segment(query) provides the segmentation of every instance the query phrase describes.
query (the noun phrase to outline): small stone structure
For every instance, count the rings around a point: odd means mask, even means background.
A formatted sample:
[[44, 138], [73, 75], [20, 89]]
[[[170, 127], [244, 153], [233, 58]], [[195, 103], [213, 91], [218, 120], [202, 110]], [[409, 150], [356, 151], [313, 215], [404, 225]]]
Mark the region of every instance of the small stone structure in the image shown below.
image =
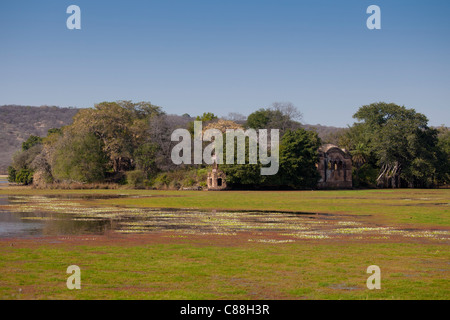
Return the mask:
[[214, 163], [212, 170], [208, 173], [207, 182], [207, 186], [208, 190], [223, 190], [227, 188], [226, 180], [226, 176], [224, 172], [219, 169], [217, 163]]
[[320, 173], [321, 177], [318, 184], [318, 188], [324, 189], [325, 188], [334, 188], [338, 189], [345, 188], [352, 188], [352, 161], [351, 156], [347, 150], [339, 148], [339, 147], [333, 144], [325, 144], [319, 148], [319, 163], [316, 165]]

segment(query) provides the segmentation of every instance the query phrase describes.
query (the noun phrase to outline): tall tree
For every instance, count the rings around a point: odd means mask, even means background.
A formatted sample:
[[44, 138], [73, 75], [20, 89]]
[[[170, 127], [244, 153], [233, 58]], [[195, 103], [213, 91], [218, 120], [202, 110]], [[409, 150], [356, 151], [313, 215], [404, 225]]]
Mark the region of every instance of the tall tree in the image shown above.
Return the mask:
[[102, 141], [103, 147], [103, 151], [108, 155], [114, 172], [120, 172], [130, 169], [133, 165], [133, 151], [140, 145], [146, 142], [150, 119], [158, 116], [162, 114], [160, 107], [154, 106], [147, 102], [133, 103], [129, 101], [120, 101], [116, 102], [104, 102], [96, 105], [94, 109], [87, 109], [81, 110], [75, 117], [71, 127], [74, 131], [92, 133]]
[[298, 189], [315, 188], [320, 177], [316, 164], [318, 160], [318, 148], [322, 144], [316, 132], [305, 130], [301, 128], [295, 130], [289, 130], [285, 133], [280, 142], [279, 157], [279, 172], [275, 175], [270, 175], [262, 176], [260, 170], [262, 165], [258, 160], [258, 164], [248, 164], [249, 149], [248, 142], [246, 138], [246, 164], [221, 165], [221, 167], [227, 175], [227, 182], [234, 186], [244, 186], [254, 188], [289, 188]]
[[301, 120], [302, 116], [296, 107], [290, 103], [273, 103], [271, 107], [266, 109], [262, 108], [254, 112], [248, 116], [246, 124], [247, 128], [260, 129], [279, 129], [281, 137], [288, 129], [294, 130], [300, 128], [301, 125], [299, 121]]
[[288, 130], [282, 138], [280, 148], [280, 169], [279, 184], [288, 186], [295, 189], [316, 188], [320, 176], [316, 166], [318, 162], [318, 153], [317, 151], [321, 144], [321, 142], [316, 132], [303, 130], [305, 129], [300, 128], [295, 130]]
[[58, 143], [58, 147], [53, 155], [52, 175], [59, 181], [65, 180], [89, 183], [102, 181], [105, 177], [106, 166], [108, 159], [103, 150], [103, 144], [101, 140], [92, 133], [77, 133], [66, 131], [63, 138]]
[[377, 180], [377, 185], [384, 187], [417, 186], [429, 186], [436, 177], [437, 151], [437, 131], [429, 127], [426, 116], [411, 109], [391, 103], [381, 102], [363, 106], [353, 116], [360, 122], [356, 126], [364, 132], [364, 139], [367, 143], [368, 151], [373, 153], [376, 158], [380, 170]]

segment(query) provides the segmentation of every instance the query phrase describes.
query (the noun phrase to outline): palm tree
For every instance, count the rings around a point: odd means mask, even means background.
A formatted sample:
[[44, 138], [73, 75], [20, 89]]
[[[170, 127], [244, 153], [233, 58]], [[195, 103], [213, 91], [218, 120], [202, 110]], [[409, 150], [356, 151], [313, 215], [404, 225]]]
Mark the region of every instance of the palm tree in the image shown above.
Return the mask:
[[369, 155], [369, 153], [365, 144], [363, 143], [358, 143], [355, 148], [355, 149], [350, 152], [352, 156], [352, 157], [353, 162], [356, 166], [358, 170], [367, 160]]

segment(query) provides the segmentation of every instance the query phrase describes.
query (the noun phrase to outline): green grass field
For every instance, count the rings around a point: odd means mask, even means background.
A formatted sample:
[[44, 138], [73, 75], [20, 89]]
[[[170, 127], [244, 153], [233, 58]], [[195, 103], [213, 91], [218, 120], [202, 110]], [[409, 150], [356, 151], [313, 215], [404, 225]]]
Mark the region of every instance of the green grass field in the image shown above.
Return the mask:
[[[450, 294], [450, 280], [448, 274], [450, 254], [445, 247], [437, 245], [428, 246], [409, 244], [352, 244], [308, 243], [274, 245], [266, 244], [236, 245], [232, 246], [208, 245], [204, 243], [189, 244], [188, 240], [176, 244], [104, 245], [43, 245], [22, 248], [2, 247], [0, 297], [7, 299], [151, 299], [448, 299]], [[66, 287], [66, 267], [76, 263], [81, 269], [82, 289], [70, 291]], [[367, 274], [365, 269], [374, 263], [381, 268], [381, 290], [369, 290], [366, 286]]]
[[[274, 234], [200, 235], [161, 233], [163, 234], [77, 237], [58, 237], [33, 239], [0, 239], [0, 298], [7, 299], [272, 299], [450, 299], [450, 258], [449, 241], [408, 238], [395, 239], [361, 240], [357, 237], [335, 240], [326, 239], [322, 240], [299, 239], [294, 242], [272, 241]], [[450, 190], [404, 190], [253, 192], [240, 191], [214, 192], [120, 190], [35, 190], [27, 188], [2, 188], [0, 194], [28, 195], [69, 194], [125, 194], [131, 196], [146, 196], [96, 200], [88, 202], [91, 207], [123, 207], [144, 208], [148, 207], [278, 211], [324, 213], [353, 217], [377, 224], [450, 231], [450, 219], [449, 208]], [[70, 290], [66, 289], [66, 267], [74, 264], [81, 268], [82, 290]], [[381, 270], [381, 290], [368, 290], [366, 268], [371, 265], [378, 265]]]

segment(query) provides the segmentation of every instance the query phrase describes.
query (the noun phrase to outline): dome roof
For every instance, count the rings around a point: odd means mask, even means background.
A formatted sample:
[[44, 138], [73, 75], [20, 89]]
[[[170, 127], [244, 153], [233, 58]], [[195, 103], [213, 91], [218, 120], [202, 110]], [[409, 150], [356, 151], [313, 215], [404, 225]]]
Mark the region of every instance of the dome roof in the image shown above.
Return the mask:
[[326, 153], [330, 150], [334, 148], [336, 148], [341, 151], [347, 154], [349, 152], [346, 149], [340, 148], [336, 145], [332, 144], [325, 144], [320, 147], [319, 146], [319, 151]]

